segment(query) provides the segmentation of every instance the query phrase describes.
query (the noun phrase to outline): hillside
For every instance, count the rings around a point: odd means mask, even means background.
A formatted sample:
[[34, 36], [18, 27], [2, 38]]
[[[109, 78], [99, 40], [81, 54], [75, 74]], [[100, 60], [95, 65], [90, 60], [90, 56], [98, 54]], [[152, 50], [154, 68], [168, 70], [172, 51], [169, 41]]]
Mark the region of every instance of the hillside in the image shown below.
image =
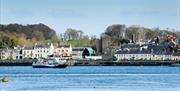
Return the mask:
[[4, 25], [0, 24], [0, 32], [3, 33], [10, 34], [8, 35], [14, 34], [16, 36], [22, 36], [26, 38], [26, 39], [30, 39], [34, 38], [38, 40], [41, 40], [46, 39], [44, 40], [51, 39], [55, 39], [56, 37], [56, 32], [52, 29], [45, 25], [40, 23], [40, 24], [24, 25], [16, 24], [12, 24]]
[[10, 24], [6, 25], [0, 24], [0, 48], [11, 48], [16, 45], [32, 45], [37, 42], [40, 43], [44, 43], [46, 39], [47, 40], [52, 40], [57, 39], [56, 32], [52, 29], [50, 28], [46, 25], [40, 23], [40, 24], [25, 25], [17, 24]]
[[[108, 26], [105, 31], [101, 36], [103, 37], [107, 37], [110, 38], [110, 43], [111, 41], [110, 45], [115, 46], [119, 46], [120, 44], [132, 42], [146, 42], [150, 40], [152, 40], [158, 37], [161, 39], [159, 40], [166, 40], [167, 36], [169, 35], [173, 35], [177, 37], [178, 38], [180, 38], [180, 32], [176, 30], [171, 30], [167, 28], [167, 29], [152, 28], [148, 28], [139, 26], [131, 26], [127, 27], [126, 25], [120, 24], [114, 24], [109, 26]], [[162, 43], [167, 42], [165, 41], [159, 41]], [[133, 41], [132, 39], [133, 36]]]

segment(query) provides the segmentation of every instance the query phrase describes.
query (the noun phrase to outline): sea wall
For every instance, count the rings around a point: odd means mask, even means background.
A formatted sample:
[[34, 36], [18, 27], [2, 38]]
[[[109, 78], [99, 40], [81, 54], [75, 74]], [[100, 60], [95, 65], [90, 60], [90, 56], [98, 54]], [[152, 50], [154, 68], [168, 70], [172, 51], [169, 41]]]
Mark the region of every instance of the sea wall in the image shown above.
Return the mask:
[[25, 59], [15, 60], [10, 59], [6, 60], [0, 60], [0, 66], [31, 66], [33, 62], [33, 61], [37, 61], [37, 59]]

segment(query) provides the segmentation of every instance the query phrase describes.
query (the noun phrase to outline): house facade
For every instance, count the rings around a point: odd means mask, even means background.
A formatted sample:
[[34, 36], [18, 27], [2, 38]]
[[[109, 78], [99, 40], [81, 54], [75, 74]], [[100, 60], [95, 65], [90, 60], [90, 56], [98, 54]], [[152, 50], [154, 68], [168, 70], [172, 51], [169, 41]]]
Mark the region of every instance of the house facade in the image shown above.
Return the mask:
[[83, 58], [82, 55], [84, 48], [85, 47], [73, 47], [72, 50], [72, 54], [71, 54], [73, 59], [82, 59]]
[[47, 57], [53, 54], [54, 47], [52, 43], [49, 45], [37, 45], [37, 43], [34, 47], [34, 54], [35, 58], [49, 58]]
[[151, 60], [152, 56], [150, 52], [134, 51], [118, 51], [115, 53], [115, 57], [118, 59], [116, 60]]
[[16, 55], [15, 50], [11, 49], [0, 49], [0, 60], [4, 60], [11, 59], [15, 60], [16, 59]]
[[136, 51], [137, 52], [131, 51], [118, 51], [115, 53], [115, 57], [119, 60], [156, 60], [163, 61], [176, 60], [180, 60], [180, 53], [154, 53], [150, 52]]
[[53, 56], [60, 57], [71, 57], [72, 52], [72, 48], [71, 45], [60, 45], [56, 47], [53, 52]]
[[23, 59], [26, 58], [30, 58], [34, 59], [35, 57], [35, 53], [36, 53], [33, 47], [25, 47], [22, 51]]
[[179, 60], [180, 60], [180, 53], [175, 53], [171, 56], [174, 57], [172, 59], [176, 61]]

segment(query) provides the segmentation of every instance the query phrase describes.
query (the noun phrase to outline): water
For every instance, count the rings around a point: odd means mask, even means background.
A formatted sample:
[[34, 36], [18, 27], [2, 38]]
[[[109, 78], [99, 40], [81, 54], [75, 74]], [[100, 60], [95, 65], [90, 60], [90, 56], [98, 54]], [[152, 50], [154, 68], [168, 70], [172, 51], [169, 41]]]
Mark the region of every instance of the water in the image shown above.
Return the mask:
[[0, 83], [0, 91], [145, 91], [143, 90], [150, 91], [180, 91], [180, 67], [165, 67], [167, 66], [145, 67], [136, 66], [132, 67], [126, 66], [122, 67], [118, 66], [70, 66], [64, 69], [39, 68], [33, 68], [29, 66], [24, 67], [20, 67], [14, 66], [13, 67], [1, 66], [0, 69], [0, 79], [4, 76], [8, 76], [10, 80], [10, 82], [6, 83]]

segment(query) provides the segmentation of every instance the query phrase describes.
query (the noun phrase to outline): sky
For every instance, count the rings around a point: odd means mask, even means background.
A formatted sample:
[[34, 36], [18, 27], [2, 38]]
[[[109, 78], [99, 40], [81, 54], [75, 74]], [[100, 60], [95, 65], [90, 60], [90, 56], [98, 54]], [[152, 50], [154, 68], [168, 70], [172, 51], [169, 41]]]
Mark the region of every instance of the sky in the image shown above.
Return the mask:
[[67, 28], [71, 28], [84, 31], [84, 33], [90, 36], [95, 35], [99, 36], [103, 32], [104, 32], [107, 27], [114, 24], [124, 24], [128, 26], [136, 25], [145, 26], [143, 27], [153, 28], [158, 27], [162, 29], [167, 29], [165, 28], [180, 30], [180, 0], [0, 0], [0, 24], [18, 23], [26, 25], [27, 24], [35, 24], [42, 23], [48, 26], [53, 29], [58, 33], [63, 33]]

